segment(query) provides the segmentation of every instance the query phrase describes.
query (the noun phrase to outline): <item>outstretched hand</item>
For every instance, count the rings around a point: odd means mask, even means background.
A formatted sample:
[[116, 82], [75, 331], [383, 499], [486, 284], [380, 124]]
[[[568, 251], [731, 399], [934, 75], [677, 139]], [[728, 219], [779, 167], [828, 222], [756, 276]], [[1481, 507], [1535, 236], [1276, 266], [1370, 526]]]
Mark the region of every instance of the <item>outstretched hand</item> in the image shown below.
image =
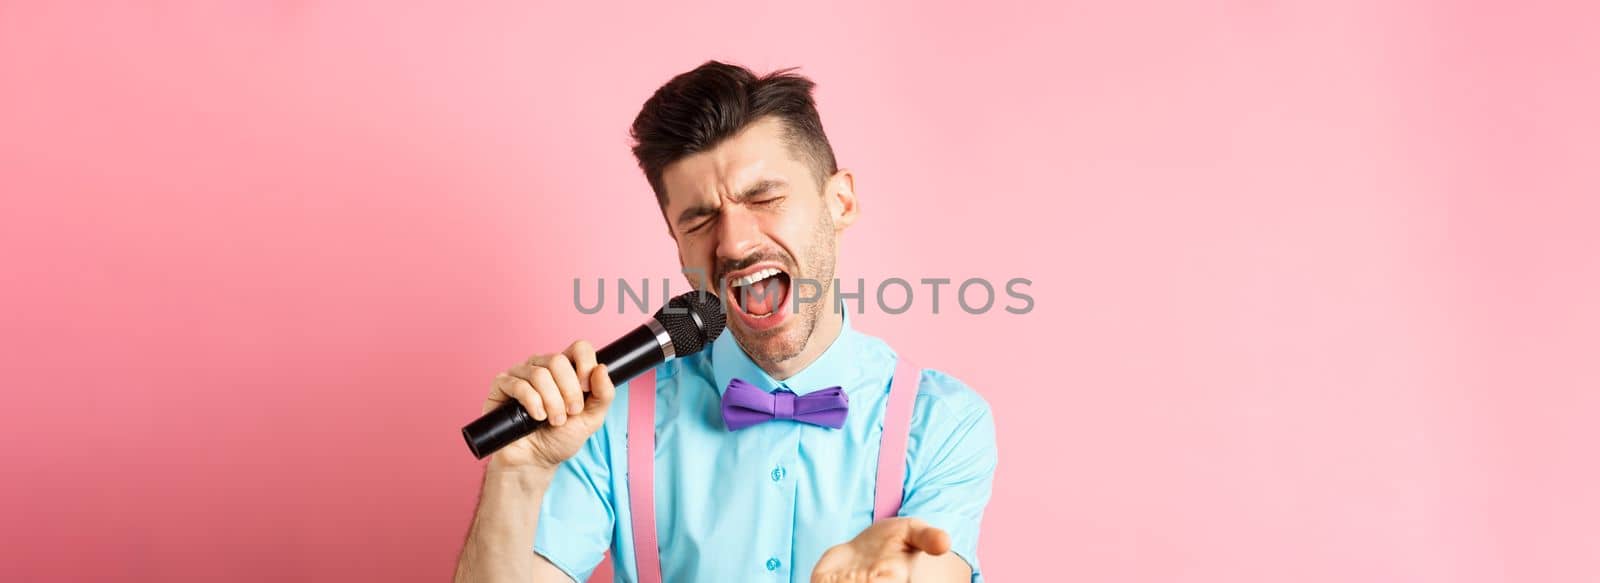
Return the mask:
[[948, 533], [915, 518], [897, 517], [877, 521], [850, 541], [830, 548], [818, 561], [811, 578], [811, 583], [900, 583], [909, 581], [912, 571], [912, 566], [919, 555], [943, 555], [951, 549], [951, 540]]

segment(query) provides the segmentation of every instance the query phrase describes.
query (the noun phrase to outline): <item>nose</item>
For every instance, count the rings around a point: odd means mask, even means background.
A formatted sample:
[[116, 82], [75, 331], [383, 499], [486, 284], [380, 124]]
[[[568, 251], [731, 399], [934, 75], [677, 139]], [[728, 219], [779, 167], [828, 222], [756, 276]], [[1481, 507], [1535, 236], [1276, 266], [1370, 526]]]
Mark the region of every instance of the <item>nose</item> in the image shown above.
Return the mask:
[[747, 257], [761, 247], [763, 238], [758, 219], [741, 205], [726, 205], [717, 223], [717, 232], [718, 240], [716, 250], [718, 260], [738, 260]]

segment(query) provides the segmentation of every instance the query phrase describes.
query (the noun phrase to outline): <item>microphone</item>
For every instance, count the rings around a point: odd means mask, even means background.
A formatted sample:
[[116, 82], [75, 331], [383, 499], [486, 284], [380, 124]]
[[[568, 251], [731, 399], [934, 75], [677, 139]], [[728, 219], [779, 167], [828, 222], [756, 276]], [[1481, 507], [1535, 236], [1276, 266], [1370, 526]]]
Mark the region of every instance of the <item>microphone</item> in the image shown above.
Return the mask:
[[[698, 352], [711, 343], [723, 332], [726, 322], [720, 299], [710, 292], [692, 291], [675, 297], [653, 315], [652, 319], [596, 352], [596, 363], [607, 366], [607, 375], [614, 384], [619, 385], [666, 361]], [[530, 434], [548, 422], [533, 419], [517, 400], [513, 399], [464, 426], [462, 433], [472, 454], [481, 459]]]

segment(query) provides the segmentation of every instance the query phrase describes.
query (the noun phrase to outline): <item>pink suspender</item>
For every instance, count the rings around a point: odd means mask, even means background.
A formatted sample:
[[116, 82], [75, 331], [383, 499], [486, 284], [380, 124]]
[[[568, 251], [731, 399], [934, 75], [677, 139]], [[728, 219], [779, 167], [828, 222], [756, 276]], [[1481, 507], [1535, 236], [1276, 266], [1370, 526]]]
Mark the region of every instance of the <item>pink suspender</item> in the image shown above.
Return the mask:
[[629, 487], [635, 556], [639, 583], [661, 583], [662, 579], [659, 557], [653, 493], [653, 455], [655, 450], [654, 415], [656, 384], [655, 370], [652, 368], [630, 382], [627, 442]]
[[[652, 369], [630, 382], [627, 442], [629, 492], [638, 583], [662, 583], [653, 498], [654, 412], [656, 385], [655, 371]], [[874, 520], [896, 516], [901, 505], [910, 425], [919, 379], [919, 369], [900, 357], [891, 384], [885, 416], [875, 485]]]
[[902, 357], [897, 359], [895, 374], [891, 384], [884, 420], [878, 467], [875, 484], [874, 520], [896, 516], [902, 502], [905, 467], [912, 413], [919, 382], [919, 370]]

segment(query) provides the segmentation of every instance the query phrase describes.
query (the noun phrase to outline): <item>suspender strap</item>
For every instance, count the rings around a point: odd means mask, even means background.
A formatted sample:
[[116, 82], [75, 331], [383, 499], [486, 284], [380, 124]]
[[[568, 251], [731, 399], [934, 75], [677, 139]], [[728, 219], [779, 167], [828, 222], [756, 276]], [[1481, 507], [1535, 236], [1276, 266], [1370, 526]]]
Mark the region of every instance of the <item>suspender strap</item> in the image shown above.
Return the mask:
[[662, 579], [656, 530], [653, 484], [653, 460], [655, 448], [655, 413], [656, 371], [652, 368], [629, 383], [629, 400], [627, 443], [629, 490], [636, 564], [639, 583], [660, 583]]
[[876, 481], [874, 520], [897, 516], [902, 501], [907, 452], [913, 407], [918, 389], [920, 370], [901, 356], [897, 361], [894, 378], [891, 383], [887, 407], [885, 412]]
[[[651, 369], [629, 383], [629, 401], [627, 443], [628, 475], [635, 557], [639, 583], [661, 583], [662, 576], [655, 518], [653, 483], [653, 461], [655, 446], [654, 410], [656, 387], [655, 371]], [[896, 516], [901, 506], [912, 413], [919, 382], [920, 369], [900, 357], [891, 384], [883, 425], [875, 487], [874, 520]]]

